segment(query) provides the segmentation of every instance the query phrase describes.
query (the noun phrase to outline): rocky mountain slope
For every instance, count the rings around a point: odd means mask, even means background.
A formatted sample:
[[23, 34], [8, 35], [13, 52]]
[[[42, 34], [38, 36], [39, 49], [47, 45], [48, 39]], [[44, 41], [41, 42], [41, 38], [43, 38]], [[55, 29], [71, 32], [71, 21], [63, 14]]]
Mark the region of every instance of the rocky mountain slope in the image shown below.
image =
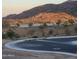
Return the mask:
[[50, 13], [57, 12], [65, 12], [74, 16], [76, 16], [77, 10], [77, 1], [69, 1], [65, 2], [61, 4], [47, 4], [35, 7], [29, 10], [23, 11], [22, 13], [18, 14], [12, 14], [5, 17], [2, 18], [4, 19], [22, 19], [31, 17], [44, 12], [52, 12]]

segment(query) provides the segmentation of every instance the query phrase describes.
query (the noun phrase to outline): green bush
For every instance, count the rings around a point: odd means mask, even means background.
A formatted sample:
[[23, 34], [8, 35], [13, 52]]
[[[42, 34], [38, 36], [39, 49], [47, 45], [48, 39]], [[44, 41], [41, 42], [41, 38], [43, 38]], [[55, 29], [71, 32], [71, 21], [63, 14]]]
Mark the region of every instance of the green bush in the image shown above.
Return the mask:
[[7, 31], [6, 34], [7, 38], [11, 38], [16, 37], [16, 33], [12, 30], [11, 29]]

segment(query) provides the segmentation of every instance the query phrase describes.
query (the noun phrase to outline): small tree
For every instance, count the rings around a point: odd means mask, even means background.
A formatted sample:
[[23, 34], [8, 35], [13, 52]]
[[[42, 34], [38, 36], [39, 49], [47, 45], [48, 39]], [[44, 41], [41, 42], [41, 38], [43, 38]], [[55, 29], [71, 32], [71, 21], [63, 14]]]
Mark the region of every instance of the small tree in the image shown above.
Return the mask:
[[49, 30], [48, 34], [49, 32], [49, 35], [51, 35], [53, 34], [53, 30]]
[[18, 27], [21, 25], [18, 23], [15, 25]]
[[70, 24], [68, 23], [70, 22], [66, 21], [63, 23], [64, 27], [66, 27]]
[[44, 30], [47, 26], [47, 24], [45, 23], [41, 26], [39, 26], [40, 29], [42, 33], [42, 36], [46, 36]]
[[71, 19], [67, 21], [71, 24], [71, 25], [75, 23], [74, 20]]
[[45, 23], [42, 25], [45, 27], [47, 27], [47, 24]]
[[55, 23], [59, 26], [61, 24], [61, 20], [59, 20]]
[[29, 23], [28, 26], [30, 27], [34, 24], [31, 23]]
[[61, 24], [61, 20], [59, 20], [55, 23], [57, 24], [56, 28], [57, 30], [57, 34], [56, 34], [57, 36], [60, 28], [59, 24], [60, 25]]
[[5, 39], [6, 37], [6, 36], [3, 32], [2, 34], [2, 39]]
[[15, 32], [13, 30], [9, 29], [6, 33], [6, 35], [8, 38], [12, 38], [16, 36]]
[[42, 36], [46, 36], [44, 34], [43, 28], [44, 30], [44, 26], [39, 26], [40, 31], [41, 29], [42, 35]]

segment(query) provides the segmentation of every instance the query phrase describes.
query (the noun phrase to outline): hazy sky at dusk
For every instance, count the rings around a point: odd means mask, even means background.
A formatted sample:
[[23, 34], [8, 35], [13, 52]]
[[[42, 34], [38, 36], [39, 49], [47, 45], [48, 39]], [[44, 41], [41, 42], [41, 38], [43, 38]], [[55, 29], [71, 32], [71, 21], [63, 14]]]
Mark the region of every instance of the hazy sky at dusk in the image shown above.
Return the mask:
[[52, 3], [57, 4], [61, 3], [65, 1], [68, 1], [66, 0], [3, 0], [3, 9], [2, 7], [3, 11], [3, 16], [5, 16], [9, 14], [15, 14], [23, 12], [22, 11], [30, 9], [36, 6], [39, 6], [40, 5]]

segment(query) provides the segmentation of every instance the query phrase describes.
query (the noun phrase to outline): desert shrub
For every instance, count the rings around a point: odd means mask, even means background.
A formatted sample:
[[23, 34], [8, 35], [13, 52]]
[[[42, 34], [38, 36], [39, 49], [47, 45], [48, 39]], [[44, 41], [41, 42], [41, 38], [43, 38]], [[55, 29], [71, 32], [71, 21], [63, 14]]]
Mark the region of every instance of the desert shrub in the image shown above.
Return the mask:
[[62, 24], [61, 23], [61, 20], [59, 20], [55, 23], [58, 25]]
[[6, 39], [7, 38], [5, 34], [2, 33], [2, 39]]
[[12, 38], [10, 39], [14, 38], [18, 38], [20, 36], [16, 34], [13, 30], [10, 29], [6, 32], [5, 36], [8, 38]]
[[32, 38], [38, 38], [38, 36], [32, 36]]
[[51, 35], [53, 34], [53, 30], [49, 30], [48, 34], [49, 32], [49, 35]]
[[30, 27], [34, 24], [31, 23], [29, 23], [28, 26]]

